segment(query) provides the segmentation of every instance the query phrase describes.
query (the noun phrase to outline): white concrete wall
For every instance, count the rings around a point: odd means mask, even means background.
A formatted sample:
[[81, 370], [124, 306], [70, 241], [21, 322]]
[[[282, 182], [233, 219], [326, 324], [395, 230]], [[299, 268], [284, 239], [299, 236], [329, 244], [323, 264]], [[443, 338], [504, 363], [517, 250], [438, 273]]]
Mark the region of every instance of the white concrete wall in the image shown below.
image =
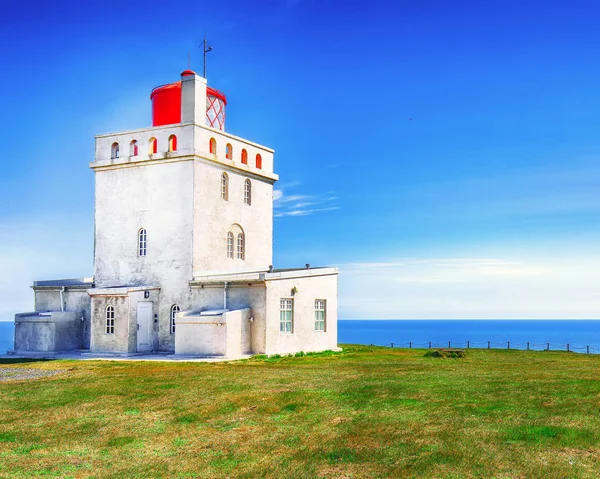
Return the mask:
[[[188, 282], [192, 277], [193, 187], [193, 161], [180, 162], [156, 163], [137, 167], [102, 170], [96, 171], [96, 221], [95, 282], [98, 287], [125, 285], [157, 285], [161, 287], [161, 301], [156, 305], [158, 317], [155, 350], [173, 350], [174, 346], [170, 333], [170, 307], [177, 303], [184, 310], [185, 299], [189, 294]], [[138, 256], [138, 230], [143, 227], [147, 232], [147, 256]], [[128, 350], [135, 350], [136, 344], [128, 346]]]
[[[272, 262], [272, 240], [273, 188], [271, 183], [251, 177], [252, 195], [251, 205], [244, 204], [244, 182], [247, 177], [234, 170], [227, 171], [229, 178], [229, 200], [223, 200], [221, 196], [221, 176], [224, 170], [220, 165], [196, 161], [194, 170], [195, 186], [194, 225], [194, 257], [193, 266], [194, 272], [207, 271], [231, 271], [247, 269], [267, 269]], [[227, 233], [236, 223], [243, 229], [245, 237], [245, 260], [236, 260], [236, 246], [234, 237], [234, 259], [227, 258]]]
[[[246, 351], [256, 354], [264, 354], [266, 346], [266, 290], [264, 284], [229, 284], [227, 292], [227, 308], [233, 310], [250, 308], [253, 321], [250, 325], [250, 344]], [[202, 309], [202, 310], [223, 308], [223, 285], [216, 284], [214, 285], [207, 285], [202, 288], [196, 287], [192, 288], [189, 306], [185, 309]]]
[[177, 327], [175, 335], [175, 354], [182, 355], [225, 355], [227, 351], [227, 329], [224, 318], [220, 315], [210, 316], [200, 316], [198, 312], [182, 312], [177, 315], [176, 323]]
[[[95, 160], [91, 167], [104, 167], [114, 165], [126, 166], [146, 162], [163, 162], [176, 158], [194, 155], [194, 133], [195, 127], [191, 124], [186, 125], [169, 125], [122, 132], [99, 135], [95, 136]], [[167, 139], [174, 134], [177, 138], [177, 150], [173, 152], [168, 151], [169, 144]], [[133, 139], [138, 141], [138, 156], [130, 156], [130, 144]], [[157, 153], [150, 154], [149, 143], [150, 138], [157, 138]], [[112, 146], [116, 141], [119, 145], [119, 158], [111, 159]]]
[[[130, 346], [130, 336], [134, 326], [131, 322], [130, 313], [130, 302], [127, 296], [110, 297], [102, 296], [94, 296], [91, 301], [92, 309], [92, 327], [90, 351], [95, 352], [134, 353]], [[110, 305], [114, 307], [115, 311], [115, 330], [114, 334], [106, 334], [106, 307]]]
[[[267, 311], [266, 340], [266, 354], [287, 354], [301, 351], [312, 352], [335, 349], [337, 345], [337, 274], [323, 276], [315, 276], [267, 281], [266, 285]], [[280, 332], [280, 302], [281, 298], [293, 298], [293, 333]], [[326, 299], [326, 328], [324, 332], [315, 330], [315, 299]], [[291, 291], [296, 286], [297, 292], [293, 295]]]
[[[222, 131], [205, 126], [195, 128], [195, 142], [194, 140], [196, 154], [203, 157], [215, 160], [242, 170], [249, 174], [272, 176], [274, 172], [274, 154], [273, 150], [258, 144]], [[209, 144], [211, 138], [215, 139], [217, 147], [216, 154], [211, 154]], [[226, 148], [227, 144], [232, 144], [232, 159], [226, 159]], [[244, 148], [248, 154], [248, 164], [242, 164], [242, 151]], [[256, 168], [256, 154], [260, 154], [262, 158], [262, 168]]]
[[227, 330], [227, 345], [226, 356], [230, 358], [238, 358], [245, 354], [251, 353], [251, 326], [250, 319], [252, 316], [252, 311], [249, 309], [242, 309], [240, 310], [234, 310], [223, 314]]
[[[83, 322], [82, 326], [83, 330], [83, 349], [89, 349], [90, 345], [91, 317], [91, 300], [86, 289], [82, 289], [67, 287], [63, 293], [64, 311], [81, 311], [83, 316]], [[35, 311], [61, 311], [60, 298], [60, 289], [38, 289], [34, 291]]]
[[251, 331], [250, 336], [250, 344], [245, 352], [256, 354], [264, 354], [266, 349], [266, 288], [263, 284], [239, 285], [235, 284], [228, 287], [228, 308], [235, 309], [250, 308], [253, 321], [249, 323]]
[[[193, 168], [191, 160], [176, 163], [156, 164], [144, 166], [96, 171], [95, 246], [95, 282], [97, 287], [151, 284], [172, 285], [177, 288], [183, 288], [192, 275], [191, 266], [193, 190]], [[138, 231], [144, 227], [147, 232], [147, 256], [138, 256]]]
[[[158, 332], [159, 328], [158, 316], [161, 293], [158, 289], [149, 290], [149, 298], [144, 298], [144, 290], [134, 291], [122, 291], [115, 295], [93, 293], [92, 300], [91, 352], [98, 352], [133, 353], [137, 352], [137, 305], [138, 301], [152, 302], [153, 306], [152, 312], [153, 350], [159, 350]], [[115, 308], [115, 334], [106, 334], [106, 308], [109, 304]]]
[[55, 311], [47, 315], [42, 316], [37, 313], [27, 313], [15, 315], [15, 330], [14, 347], [16, 351], [46, 352], [75, 350], [82, 348], [82, 330], [81, 311]]

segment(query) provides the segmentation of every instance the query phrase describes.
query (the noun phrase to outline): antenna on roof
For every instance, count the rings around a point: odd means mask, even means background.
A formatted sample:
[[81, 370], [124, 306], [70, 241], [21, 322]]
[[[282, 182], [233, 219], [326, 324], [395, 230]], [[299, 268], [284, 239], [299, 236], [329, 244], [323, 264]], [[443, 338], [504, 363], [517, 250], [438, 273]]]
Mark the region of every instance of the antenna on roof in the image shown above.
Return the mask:
[[206, 37], [205, 35], [203, 42], [202, 41], [203, 45], [204, 65], [204, 77], [206, 80], [206, 74], [207, 64], [206, 57], [206, 53], [211, 51], [212, 50], [212, 46], [208, 46], [207, 43]]

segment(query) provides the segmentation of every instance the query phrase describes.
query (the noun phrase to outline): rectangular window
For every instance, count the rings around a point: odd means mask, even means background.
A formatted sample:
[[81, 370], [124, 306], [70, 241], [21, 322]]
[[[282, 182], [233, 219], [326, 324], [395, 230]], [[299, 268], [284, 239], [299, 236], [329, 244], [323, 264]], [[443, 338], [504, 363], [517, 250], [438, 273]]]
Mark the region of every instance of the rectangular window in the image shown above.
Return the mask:
[[147, 252], [147, 233], [145, 229], [141, 229], [138, 234], [138, 255], [141, 256], [146, 256]]
[[227, 258], [233, 259], [233, 241], [234, 241], [233, 237], [233, 233], [229, 232], [228, 231], [227, 240]]
[[293, 299], [280, 299], [280, 332], [284, 332], [289, 333], [293, 332]]
[[115, 314], [114, 309], [112, 306], [108, 306], [106, 310], [106, 333], [109, 334], [114, 334], [115, 330]]
[[326, 300], [321, 300], [317, 299], [315, 302], [315, 331], [325, 331], [326, 309]]

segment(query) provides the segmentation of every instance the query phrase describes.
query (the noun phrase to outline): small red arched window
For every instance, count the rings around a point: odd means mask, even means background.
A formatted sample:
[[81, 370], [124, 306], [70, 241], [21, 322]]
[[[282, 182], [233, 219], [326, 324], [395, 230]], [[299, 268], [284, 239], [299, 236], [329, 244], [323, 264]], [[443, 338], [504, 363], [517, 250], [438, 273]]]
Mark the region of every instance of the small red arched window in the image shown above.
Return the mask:
[[153, 137], [149, 141], [149, 155], [157, 153], [158, 146], [157, 139]]
[[243, 149], [241, 155], [241, 163], [244, 164], [248, 164], [248, 154], [246, 150], [247, 149]]
[[132, 140], [130, 144], [130, 156], [138, 156], [138, 144], [136, 140]]
[[262, 167], [262, 158], [260, 154], [257, 154], [256, 157], [256, 168], [261, 169]]
[[217, 151], [217, 149], [216, 140], [213, 138], [211, 138], [209, 142], [209, 152], [216, 155]]
[[173, 152], [177, 150], [177, 138], [175, 135], [171, 135], [169, 138], [169, 152]]
[[233, 155], [232, 146], [232, 145], [228, 143], [226, 146], [226, 159], [230, 159], [231, 160]]

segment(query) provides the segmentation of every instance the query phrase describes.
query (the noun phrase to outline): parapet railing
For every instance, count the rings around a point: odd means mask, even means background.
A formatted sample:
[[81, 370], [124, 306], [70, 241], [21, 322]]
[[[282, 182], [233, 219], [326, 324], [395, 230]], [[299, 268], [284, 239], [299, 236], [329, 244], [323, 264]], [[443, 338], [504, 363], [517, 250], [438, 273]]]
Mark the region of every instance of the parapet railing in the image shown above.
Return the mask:
[[[500, 349], [508, 349], [540, 351], [563, 351], [590, 354], [596, 354], [600, 353], [600, 349], [594, 347], [589, 345], [576, 345], [569, 343], [558, 344], [549, 342], [543, 343], [538, 343], [528, 342], [520, 343], [508, 341], [504, 342], [480, 341], [463, 341], [429, 342], [424, 343], [412, 342], [392, 342], [380, 346], [395, 348], [422, 349]], [[371, 344], [371, 346], [376, 346], [376, 344]]]

